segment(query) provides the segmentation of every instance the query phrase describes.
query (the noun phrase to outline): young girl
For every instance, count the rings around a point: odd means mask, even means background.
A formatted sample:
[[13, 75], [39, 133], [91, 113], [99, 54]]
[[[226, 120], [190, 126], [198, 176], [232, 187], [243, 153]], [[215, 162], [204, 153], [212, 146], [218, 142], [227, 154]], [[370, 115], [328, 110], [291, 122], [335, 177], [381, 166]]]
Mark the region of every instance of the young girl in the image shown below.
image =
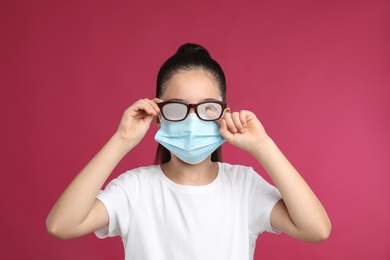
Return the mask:
[[[231, 112], [226, 103], [226, 86], [224, 73], [219, 65], [201, 45], [185, 44], [163, 64], [158, 74], [156, 98], [138, 100], [125, 111], [117, 131], [96, 156], [92, 159], [67, 188], [53, 207], [47, 219], [48, 231], [57, 238], [67, 239], [79, 237], [95, 231], [97, 237], [122, 236], [126, 259], [222, 259], [253, 259], [254, 249], [258, 235], [265, 231], [277, 233], [284, 232], [296, 238], [311, 242], [319, 242], [327, 239], [330, 233], [331, 225], [325, 210], [309, 187], [267, 134], [262, 125], [252, 112], [244, 110], [237, 112]], [[155, 165], [137, 168], [123, 174], [108, 184], [103, 192], [101, 188], [118, 162], [142, 140], [153, 120], [160, 127], [154, 139], [159, 143]], [[251, 168], [221, 162], [220, 146], [225, 141], [247, 152], [256, 158], [272, 179], [276, 187], [270, 185]]]

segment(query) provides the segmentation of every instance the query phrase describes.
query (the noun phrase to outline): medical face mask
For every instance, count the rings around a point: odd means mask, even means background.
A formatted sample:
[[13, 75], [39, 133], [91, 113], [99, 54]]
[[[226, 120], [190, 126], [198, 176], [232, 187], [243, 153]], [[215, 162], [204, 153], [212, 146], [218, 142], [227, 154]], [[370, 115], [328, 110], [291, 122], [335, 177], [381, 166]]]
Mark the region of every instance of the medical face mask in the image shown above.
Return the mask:
[[184, 121], [174, 122], [167, 121], [161, 117], [161, 126], [155, 136], [155, 140], [183, 161], [190, 164], [198, 164], [204, 160], [221, 145], [226, 141], [219, 133], [219, 125], [213, 121], [203, 121], [198, 118], [195, 113], [190, 113]]

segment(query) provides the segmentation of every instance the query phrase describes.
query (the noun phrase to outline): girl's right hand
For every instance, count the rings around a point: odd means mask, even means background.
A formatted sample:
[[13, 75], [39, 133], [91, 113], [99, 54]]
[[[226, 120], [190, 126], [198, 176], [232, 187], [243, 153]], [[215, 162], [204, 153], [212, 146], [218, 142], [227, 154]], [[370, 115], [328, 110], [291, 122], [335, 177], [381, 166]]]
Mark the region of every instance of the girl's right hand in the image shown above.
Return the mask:
[[159, 103], [163, 100], [156, 98], [152, 100], [146, 98], [137, 101], [132, 105], [126, 109], [123, 115], [116, 133], [115, 134], [124, 145], [131, 149], [137, 145], [142, 139], [148, 130], [151, 122], [156, 115], [161, 111], [157, 105]]

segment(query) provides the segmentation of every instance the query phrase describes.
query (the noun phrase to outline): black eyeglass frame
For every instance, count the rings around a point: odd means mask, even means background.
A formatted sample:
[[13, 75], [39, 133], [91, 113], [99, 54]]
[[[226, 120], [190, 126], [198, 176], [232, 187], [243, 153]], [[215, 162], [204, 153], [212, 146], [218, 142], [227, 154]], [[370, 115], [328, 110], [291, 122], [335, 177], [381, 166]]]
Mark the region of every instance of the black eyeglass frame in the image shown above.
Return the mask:
[[[194, 108], [195, 112], [199, 119], [203, 120], [204, 121], [215, 121], [221, 118], [224, 112], [227, 107], [227, 103], [222, 101], [212, 100], [208, 100], [210, 101], [205, 101], [195, 104], [187, 104], [182, 102], [176, 101], [168, 101], [157, 103], [158, 107], [160, 108], [160, 112], [164, 119], [168, 121], [174, 122], [178, 122], [182, 121], [186, 119], [189, 113], [191, 108]], [[170, 104], [171, 103], [186, 105], [187, 109], [186, 115], [183, 118], [179, 120], [175, 120], [167, 119], [164, 114], [163, 112], [163, 108], [166, 104]], [[216, 103], [220, 105], [221, 105], [222, 109], [220, 115], [215, 119], [204, 119], [199, 116], [197, 108], [200, 104], [201, 105], [206, 103]]]

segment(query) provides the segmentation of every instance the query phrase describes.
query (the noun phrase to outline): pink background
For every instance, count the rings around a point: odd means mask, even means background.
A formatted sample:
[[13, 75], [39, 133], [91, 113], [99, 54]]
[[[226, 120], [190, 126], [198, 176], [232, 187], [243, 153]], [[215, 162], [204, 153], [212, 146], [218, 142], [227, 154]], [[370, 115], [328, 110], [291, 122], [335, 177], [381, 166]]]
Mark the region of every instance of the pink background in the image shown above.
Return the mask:
[[[225, 70], [228, 86], [228, 102], [233, 110], [248, 109], [256, 113], [271, 136], [311, 186], [327, 209], [333, 225], [331, 237], [322, 244], [308, 244], [283, 235], [264, 234], [259, 237], [255, 259], [390, 259], [389, 233], [390, 229], [390, 157], [390, 47], [390, 1], [243, 1], [170, 1], [133, 3], [126, 1], [1, 1], [0, 6], [0, 101], [2, 186], [0, 190], [1, 206], [1, 259], [124, 259], [120, 238], [101, 240], [92, 235], [69, 241], [61, 241], [49, 236], [45, 228], [45, 219], [54, 202], [77, 173], [114, 133], [124, 109], [139, 98], [154, 98], [156, 75], [160, 65], [184, 42], [195, 42], [204, 45]], [[153, 136], [156, 130], [154, 125], [141, 144], [126, 157], [112, 174], [111, 179], [127, 169], [152, 163], [156, 146]], [[253, 166], [263, 176], [268, 178], [258, 163], [246, 153], [224, 144], [224, 161]]]

